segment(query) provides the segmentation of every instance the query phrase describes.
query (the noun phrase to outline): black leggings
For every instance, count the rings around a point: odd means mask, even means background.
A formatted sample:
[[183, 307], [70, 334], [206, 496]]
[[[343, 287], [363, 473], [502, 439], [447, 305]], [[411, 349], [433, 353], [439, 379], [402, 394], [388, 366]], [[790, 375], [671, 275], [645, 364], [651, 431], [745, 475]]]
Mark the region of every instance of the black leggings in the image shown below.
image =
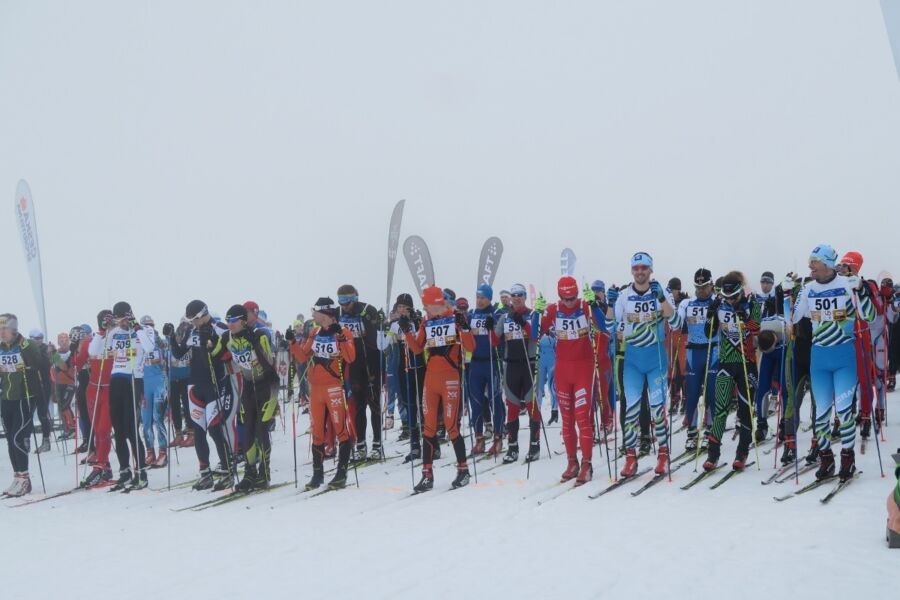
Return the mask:
[[31, 429], [29, 426], [32, 414], [26, 398], [22, 398], [18, 400], [0, 400], [0, 413], [5, 431], [10, 460], [14, 472], [28, 472], [28, 460], [27, 439]]
[[143, 395], [143, 380], [126, 377], [111, 377], [109, 397], [110, 407], [110, 418], [114, 433], [115, 450], [119, 464], [120, 472], [130, 468], [128, 441], [131, 445], [131, 448], [136, 455], [135, 460], [138, 470], [142, 472], [145, 468], [145, 450], [143, 441], [138, 433], [136, 420], [136, 405]]
[[354, 369], [351, 365], [351, 394], [355, 400], [354, 404], [355, 408], [354, 422], [357, 439], [357, 444], [366, 442], [367, 421], [366, 406], [371, 412], [371, 419], [373, 439], [373, 443], [380, 443], [382, 435], [381, 426], [381, 408], [380, 399], [381, 383], [378, 377], [380, 371], [377, 366], [373, 370], [371, 366], [367, 369], [364, 361], [360, 361], [363, 365]]
[[188, 405], [188, 395], [187, 391], [188, 385], [188, 379], [170, 380], [169, 404], [172, 417], [172, 421], [176, 432], [183, 431], [184, 419], [189, 418]]
[[419, 432], [419, 416], [421, 411], [425, 372], [423, 356], [411, 356], [411, 361], [419, 361], [418, 369], [406, 369], [402, 360], [398, 370], [399, 402], [406, 408], [408, 417], [408, 425], [410, 433], [411, 446], [415, 448], [420, 447]]
[[262, 382], [256, 383], [245, 378], [241, 398], [241, 422], [244, 427], [244, 434], [241, 438], [241, 450], [245, 455], [258, 440], [261, 452], [260, 463], [264, 469], [268, 470], [271, 443], [267, 424], [263, 422], [264, 405], [269, 401], [277, 402], [277, 396], [272, 384]]
[[83, 440], [88, 440], [90, 443], [89, 451], [95, 449], [95, 445], [93, 437], [91, 433], [91, 421], [88, 410], [87, 388], [89, 383], [89, 371], [85, 370], [81, 370], [78, 374], [78, 383], [76, 391], [76, 400], [78, 411], [78, 418]]

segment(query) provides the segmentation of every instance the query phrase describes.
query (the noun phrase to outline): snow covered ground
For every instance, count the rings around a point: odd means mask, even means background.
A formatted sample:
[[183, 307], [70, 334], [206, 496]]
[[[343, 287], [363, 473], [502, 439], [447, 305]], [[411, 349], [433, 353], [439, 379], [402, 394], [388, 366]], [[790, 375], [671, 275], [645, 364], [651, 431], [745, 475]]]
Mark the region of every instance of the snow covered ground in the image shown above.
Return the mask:
[[[774, 456], [760, 453], [763, 471], [749, 470], [714, 491], [705, 483], [684, 492], [678, 488], [694, 475], [689, 465], [637, 498], [629, 494], [639, 486], [634, 482], [593, 501], [586, 497], [608, 483], [606, 457], [597, 457], [594, 482], [539, 505], [562, 488], [554, 485], [565, 465], [563, 456], [543, 454], [527, 481], [525, 465], [502, 466], [480, 475], [478, 484], [446, 493], [453, 475], [451, 451], [447, 445], [436, 469], [436, 491], [410, 498], [411, 470], [397, 459], [359, 470], [359, 487], [308, 498], [290, 486], [203, 511], [173, 511], [207, 499], [210, 493], [181, 488], [120, 495], [101, 490], [78, 493], [13, 509], [18, 500], [4, 500], [0, 509], [2, 598], [123, 598], [324, 598], [464, 597], [474, 593], [501, 598], [647, 598], [656, 593], [671, 598], [797, 598], [855, 596], [872, 600], [896, 597], [897, 554], [885, 549], [885, 499], [894, 482], [890, 456], [898, 441], [896, 419], [888, 425], [882, 449], [887, 477], [880, 479], [874, 441], [857, 463], [866, 474], [826, 506], [819, 503], [826, 487], [779, 504], [772, 499], [795, 488], [794, 483], [759, 485], [772, 470]], [[49, 494], [70, 487], [74, 481], [73, 459], [55, 450], [42, 461]], [[280, 423], [275, 435], [274, 482], [293, 480], [289, 413], [285, 433]], [[172, 470], [172, 485], [194, 478], [197, 462], [192, 450], [181, 449]], [[301, 488], [309, 474], [308, 435], [298, 438]], [[388, 432], [388, 457], [405, 450], [395, 430]], [[166, 488], [166, 469], [151, 471], [150, 488]], [[549, 430], [550, 448], [560, 452], [559, 428]], [[736, 444], [728, 439], [722, 457], [730, 461]], [[37, 495], [40, 491], [36, 461], [31, 461]], [[0, 471], [4, 484], [11, 475], [4, 459]], [[683, 432], [675, 437], [675, 449], [683, 448]], [[302, 416], [297, 431], [306, 431], [306, 416]], [[478, 462], [482, 472], [494, 463]]]

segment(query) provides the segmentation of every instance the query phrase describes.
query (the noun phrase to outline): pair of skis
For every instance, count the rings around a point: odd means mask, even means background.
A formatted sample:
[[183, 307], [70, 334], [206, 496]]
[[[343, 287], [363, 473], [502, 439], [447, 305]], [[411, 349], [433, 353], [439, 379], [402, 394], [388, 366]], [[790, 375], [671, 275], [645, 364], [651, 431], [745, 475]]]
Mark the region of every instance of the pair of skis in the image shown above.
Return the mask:
[[[836, 479], [836, 475], [827, 478], [813, 481], [800, 489], [785, 495], [773, 497], [775, 501], [782, 502], [794, 497], [801, 495], [818, 488]], [[856, 471], [851, 478], [844, 481], [839, 481], [825, 496], [820, 499], [821, 503], [826, 504], [832, 500], [836, 495], [845, 489], [856, 479], [862, 474], [862, 471]]]

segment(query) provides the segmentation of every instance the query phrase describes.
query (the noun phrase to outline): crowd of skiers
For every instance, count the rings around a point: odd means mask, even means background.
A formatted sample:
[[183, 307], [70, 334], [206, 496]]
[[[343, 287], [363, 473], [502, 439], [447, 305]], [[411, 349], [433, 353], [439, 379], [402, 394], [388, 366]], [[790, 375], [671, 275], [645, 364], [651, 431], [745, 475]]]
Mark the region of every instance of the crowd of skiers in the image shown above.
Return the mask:
[[[593, 448], [598, 439], [621, 439], [624, 462], [620, 477], [634, 477], [641, 457], [656, 447], [655, 473], [664, 474], [671, 464], [672, 419], [680, 418], [687, 434], [685, 451], [705, 453], [704, 470], [719, 465], [728, 415], [736, 408], [737, 443], [731, 468], [745, 468], [752, 443], [768, 439], [771, 402], [778, 403], [776, 427], [784, 465], [797, 460], [799, 414], [806, 391], [811, 393], [813, 436], [805, 461], [817, 465], [817, 479], [853, 477], [857, 433], [864, 442], [884, 423], [887, 392], [893, 390], [900, 357], [900, 288], [885, 271], [874, 280], [861, 278], [862, 255], [850, 251], [840, 258], [830, 246], [820, 244], [809, 254], [809, 277], [789, 273], [780, 281], [765, 271], [755, 293], [742, 273], [733, 270], [718, 277], [702, 266], [694, 273], [692, 297], [675, 277], [665, 285], [653, 278], [654, 259], [644, 251], [632, 255], [630, 283], [608, 287], [599, 279], [581, 289], [573, 276], [558, 281], [556, 302], [548, 301], [517, 283], [496, 295], [488, 283], [477, 286], [473, 304], [448, 289], [427, 286], [418, 299], [401, 293], [387, 312], [361, 301], [355, 286], [342, 285], [335, 296], [318, 298], [308, 321], [301, 314], [283, 334], [273, 331], [255, 301], [232, 305], [221, 320], [200, 300], [190, 302], [178, 324], [165, 323], [159, 332], [151, 316], [136, 317], [127, 301], [98, 312], [95, 325], [80, 324], [47, 345], [40, 330], [22, 337], [14, 314], [0, 315], [0, 405], [14, 479], [4, 495], [16, 497], [30, 492], [29, 457], [32, 438], [39, 453], [49, 450], [53, 424], [49, 402], [56, 402], [63, 438], [78, 438], [87, 465], [82, 485], [131, 490], [147, 487], [147, 469], [166, 465], [169, 446], [194, 447], [200, 471], [193, 489], [250, 491], [270, 485], [270, 433], [279, 410], [279, 390], [287, 381], [288, 397], [309, 413], [313, 472], [306, 489], [325, 485], [325, 458], [338, 458], [330, 488], [346, 486], [349, 465], [384, 459], [383, 435], [400, 416], [400, 440], [410, 440], [406, 461], [422, 461], [417, 493], [431, 489], [442, 442], [449, 440], [457, 465], [452, 487], [469, 484], [469, 461], [485, 454], [513, 463], [520, 459], [519, 415], [527, 414], [527, 445], [521, 452], [526, 463], [540, 458], [544, 400], [549, 399], [549, 424], [559, 422], [568, 463], [560, 479], [580, 486], [593, 478]], [[114, 475], [108, 454], [114, 447], [119, 474]], [[842, 443], [839, 461], [831, 448], [833, 437]], [[32, 421], [36, 413], [41, 427], [40, 444]], [[209, 439], [216, 448], [217, 464], [211, 463]], [[462, 431], [462, 414], [467, 412], [470, 431]]]

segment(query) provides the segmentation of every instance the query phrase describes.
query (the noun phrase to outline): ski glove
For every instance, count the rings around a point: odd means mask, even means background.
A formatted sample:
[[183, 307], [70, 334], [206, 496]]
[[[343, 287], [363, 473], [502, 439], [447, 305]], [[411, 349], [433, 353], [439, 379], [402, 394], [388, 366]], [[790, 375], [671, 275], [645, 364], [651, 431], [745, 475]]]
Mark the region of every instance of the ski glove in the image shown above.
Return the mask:
[[284, 338], [290, 342], [291, 342], [295, 339], [295, 335], [294, 331], [292, 327], [288, 327], [285, 331]]
[[534, 303], [535, 310], [542, 312], [546, 309], [547, 305], [547, 301], [540, 293]]
[[465, 314], [461, 313], [455, 313], [455, 321], [457, 325], [461, 330], [466, 331], [470, 328]]
[[610, 305], [614, 305], [616, 302], [619, 294], [619, 290], [614, 285], [607, 290], [607, 300]]
[[585, 300], [589, 303], [594, 302], [595, 298], [595, 294], [588, 284], [585, 284], [582, 293]]
[[523, 313], [513, 312], [511, 315], [511, 319], [513, 322], [521, 327], [524, 327], [525, 321]]
[[401, 332], [406, 333], [410, 331], [411, 327], [411, 322], [409, 316], [401, 316], [398, 321], [398, 325]]
[[650, 290], [659, 301], [662, 302], [665, 300], [665, 294], [662, 285], [658, 281], [654, 280], [650, 282]]
[[486, 317], [484, 321], [484, 325], [485, 329], [489, 330], [493, 330], [495, 326], [495, 321], [493, 315], [490, 315]]
[[339, 335], [342, 331], [341, 326], [337, 323], [333, 323], [326, 329], [326, 333], [333, 335]]
[[162, 332], [165, 337], [171, 337], [174, 335], [175, 331], [174, 325], [171, 323], [165, 323]]

